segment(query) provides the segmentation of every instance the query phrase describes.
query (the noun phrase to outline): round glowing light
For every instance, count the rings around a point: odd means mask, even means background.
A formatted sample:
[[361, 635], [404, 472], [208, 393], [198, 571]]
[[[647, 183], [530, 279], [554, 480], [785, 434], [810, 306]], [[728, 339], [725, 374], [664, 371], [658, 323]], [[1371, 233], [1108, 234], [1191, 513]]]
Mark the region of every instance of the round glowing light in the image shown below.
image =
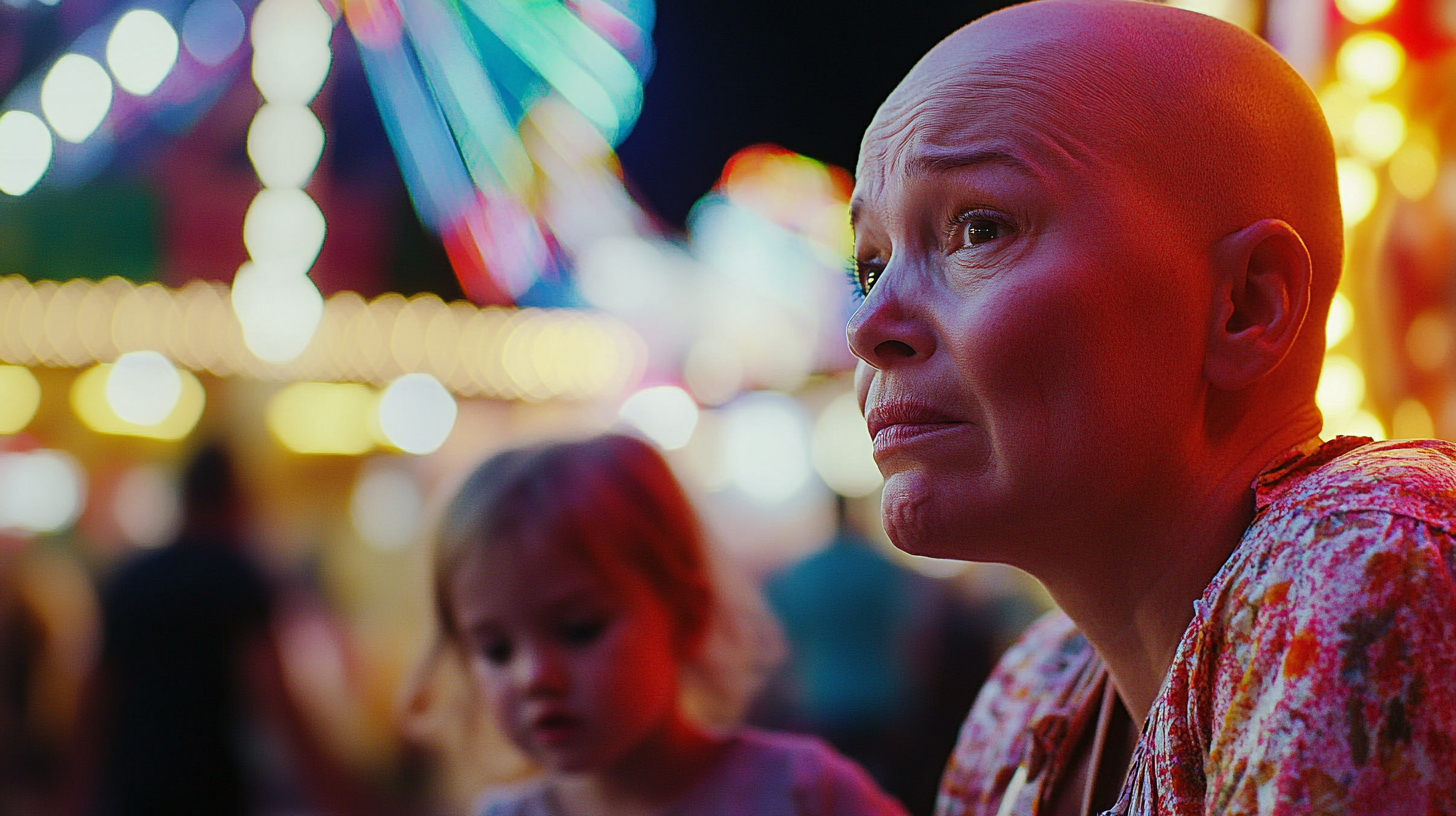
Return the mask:
[[308, 276], [292, 274], [254, 263], [246, 263], [236, 273], [231, 296], [232, 306], [242, 328], [245, 346], [257, 357], [270, 363], [286, 363], [298, 357], [313, 340], [324, 314], [324, 300]]
[[92, 58], [70, 52], [61, 57], [52, 67], [42, 82], [40, 97], [41, 107], [47, 121], [60, 137], [72, 143], [80, 143], [90, 136], [106, 117], [111, 104], [113, 92], [111, 80], [104, 68]]
[[1334, 139], [1338, 142], [1342, 142], [1348, 138], [1355, 118], [1368, 101], [1368, 97], [1362, 90], [1354, 88], [1346, 83], [1336, 81], [1329, 84], [1320, 92], [1318, 100]]
[[287, 449], [297, 453], [313, 454], [360, 455], [375, 447], [370, 419], [378, 398], [373, 388], [357, 383], [296, 382], [274, 393], [265, 411], [265, 420], [270, 432]]
[[1316, 394], [1316, 403], [1326, 419], [1326, 427], [1341, 428], [1355, 414], [1364, 398], [1365, 390], [1365, 378], [1359, 365], [1351, 358], [1341, 355], [1328, 355], [1325, 359]]
[[687, 392], [675, 386], [661, 386], [639, 390], [624, 402], [619, 412], [619, 416], [665, 450], [677, 450], [687, 445], [698, 423], [699, 413], [697, 404]]
[[1354, 310], [1349, 298], [1340, 292], [1336, 292], [1330, 306], [1326, 327], [1326, 348], [1335, 347], [1348, 336], [1354, 325]]
[[0, 366], [0, 435], [14, 434], [25, 428], [33, 418], [39, 406], [41, 395], [41, 388], [38, 381], [30, 370], [22, 366], [6, 366]]
[[1340, 13], [1349, 21], [1358, 25], [1367, 24], [1388, 14], [1395, 4], [1395, 0], [1336, 0], [1335, 4]]
[[1387, 169], [1392, 185], [1405, 199], [1420, 200], [1429, 194], [1435, 186], [1439, 173], [1437, 154], [1429, 145], [1413, 140], [1408, 140], [1390, 159]]
[[255, 83], [267, 102], [308, 104], [318, 92], [327, 76], [331, 61], [329, 43], [333, 21], [316, 0], [263, 0], [254, 11], [252, 23], [252, 39], [254, 50], [252, 72]]
[[384, 437], [391, 445], [406, 452], [419, 455], [431, 453], [443, 445], [453, 429], [458, 409], [453, 397], [441, 383], [429, 374], [414, 373], [401, 376], [387, 386], [380, 398], [378, 409], [378, 426]]
[[838, 494], [851, 498], [866, 496], [878, 488], [884, 480], [873, 458], [873, 445], [854, 393], [845, 393], [830, 403], [819, 416], [814, 428], [811, 448], [813, 465], [828, 486]]
[[136, 9], [123, 15], [114, 26], [106, 44], [106, 60], [118, 85], [133, 95], [145, 97], [157, 89], [176, 63], [179, 43], [178, 36], [168, 21], [160, 14], [149, 9]]
[[170, 475], [164, 468], [156, 465], [142, 465], [129, 470], [117, 481], [111, 503], [112, 511], [122, 536], [130, 543], [139, 547], [156, 547], [170, 542], [180, 530], [182, 518], [181, 505], [177, 487]]
[[1399, 42], [1389, 35], [1381, 32], [1365, 31], [1351, 36], [1340, 48], [1336, 57], [1336, 71], [1341, 81], [1358, 87], [1371, 94], [1381, 93], [1392, 87], [1399, 79], [1404, 68], [1405, 53]]
[[1419, 314], [1411, 322], [1407, 329], [1405, 340], [1407, 355], [1418, 369], [1429, 372], [1436, 372], [1442, 369], [1450, 358], [1453, 342], [1451, 323], [1444, 311], [1440, 309], [1430, 309]]
[[1434, 437], [1435, 433], [1433, 420], [1428, 410], [1419, 399], [1406, 399], [1400, 403], [1392, 415], [1391, 430], [1392, 437], [1400, 439], [1422, 439]]
[[408, 472], [397, 467], [372, 465], [362, 468], [354, 486], [350, 502], [350, 519], [355, 529], [364, 541], [379, 550], [390, 551], [398, 550], [410, 543], [418, 532], [424, 517], [424, 501], [419, 484]]
[[591, 306], [622, 314], [634, 314], [650, 310], [661, 301], [668, 277], [662, 252], [652, 244], [639, 238], [626, 236], [612, 236], [595, 241], [582, 254], [577, 263], [578, 279], [582, 294]]
[[242, 12], [232, 0], [195, 0], [183, 15], [181, 38], [184, 46], [198, 62], [208, 66], [217, 66], [237, 51], [246, 32], [246, 21]]
[[1378, 193], [1378, 181], [1374, 173], [1368, 166], [1356, 159], [1341, 158], [1337, 162], [1337, 174], [1339, 194], [1345, 228], [1353, 227], [1369, 215], [1375, 204]]
[[750, 498], [765, 504], [777, 504], [795, 496], [808, 482], [811, 470], [807, 424], [801, 406], [787, 395], [773, 392], [757, 392], [738, 399], [723, 410], [723, 458], [731, 483]]
[[71, 405], [76, 415], [88, 428], [99, 433], [165, 440], [178, 440], [187, 436], [196, 425], [205, 407], [205, 392], [201, 384], [191, 372], [184, 370], [175, 370], [181, 381], [181, 393], [172, 412], [159, 423], [146, 425], [126, 421], [117, 415], [110, 403], [107, 392], [113, 365], [101, 364], [82, 372], [73, 382], [70, 395]]
[[43, 177], [51, 162], [53, 151], [51, 131], [39, 117], [25, 111], [9, 111], [0, 116], [0, 191], [13, 196], [25, 195]]
[[246, 213], [243, 226], [244, 244], [253, 260], [261, 264], [301, 275], [309, 270], [322, 247], [326, 233], [326, 221], [318, 205], [300, 189], [264, 189], [255, 198]]
[[1338, 430], [1336, 435], [1360, 436], [1372, 437], [1375, 441], [1381, 441], [1388, 438], [1383, 423], [1375, 415], [1362, 409], [1355, 412]]
[[154, 351], [136, 351], [121, 355], [113, 365], [107, 378], [105, 391], [108, 404], [118, 417], [127, 422], [146, 426], [157, 425], [169, 416], [175, 408], [181, 395], [182, 381], [175, 366], [164, 356]]
[[53, 532], [69, 527], [79, 515], [84, 505], [86, 488], [84, 471], [72, 456], [61, 451], [41, 449], [29, 452], [0, 454], [0, 528], [16, 529], [32, 533]]
[[316, 166], [323, 151], [325, 136], [322, 125], [310, 109], [302, 104], [269, 104], [261, 106], [248, 131], [247, 152], [264, 186], [272, 188], [301, 188], [306, 185]]
[[1350, 147], [1355, 154], [1373, 163], [1383, 162], [1390, 158], [1405, 141], [1407, 128], [1405, 118], [1399, 109], [1387, 103], [1376, 102], [1364, 106], [1353, 120], [1349, 139]]

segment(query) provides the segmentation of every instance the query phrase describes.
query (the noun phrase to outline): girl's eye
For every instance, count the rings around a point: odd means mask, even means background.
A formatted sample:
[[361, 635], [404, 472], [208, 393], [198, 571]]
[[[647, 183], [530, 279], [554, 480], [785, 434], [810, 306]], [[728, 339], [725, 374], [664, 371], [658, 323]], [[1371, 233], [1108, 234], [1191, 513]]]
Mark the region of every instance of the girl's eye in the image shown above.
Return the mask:
[[874, 261], [868, 262], [855, 260], [853, 269], [850, 273], [850, 282], [856, 293], [861, 298], [868, 295], [884, 270], [883, 263]]
[[502, 666], [510, 661], [514, 652], [514, 646], [510, 640], [502, 638], [488, 640], [479, 644], [479, 653], [486, 661], [496, 666]]
[[558, 636], [563, 643], [569, 646], [577, 647], [588, 646], [597, 640], [606, 628], [608, 621], [604, 618], [592, 618], [562, 622], [558, 629]]
[[983, 211], [974, 210], [963, 214], [956, 218], [952, 225], [956, 248], [981, 245], [1006, 236], [1010, 231], [1006, 224]]

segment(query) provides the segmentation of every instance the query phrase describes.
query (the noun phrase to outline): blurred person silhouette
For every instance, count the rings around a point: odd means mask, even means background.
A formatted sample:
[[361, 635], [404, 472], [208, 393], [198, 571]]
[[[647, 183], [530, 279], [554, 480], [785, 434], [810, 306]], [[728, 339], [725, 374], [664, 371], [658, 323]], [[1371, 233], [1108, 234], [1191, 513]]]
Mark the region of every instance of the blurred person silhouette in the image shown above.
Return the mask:
[[846, 498], [836, 495], [838, 522], [836, 534], [826, 547], [769, 576], [764, 590], [790, 641], [790, 660], [755, 708], [755, 723], [817, 734], [868, 769], [885, 789], [902, 800], [913, 814], [929, 814], [933, 809], [940, 771], [954, 746], [958, 722], [964, 717], [992, 664], [990, 629], [980, 609], [967, 602], [948, 582], [923, 575], [894, 562], [851, 524]]
[[99, 624], [96, 598], [88, 575], [66, 547], [33, 541], [24, 536], [0, 533], [0, 815], [21, 816], [46, 812], [61, 778], [65, 744], [74, 727], [81, 687], [93, 661]]
[[587, 816], [591, 814], [668, 814], [772, 816], [795, 814], [904, 814], [902, 806], [880, 790], [865, 772], [817, 738], [736, 727], [716, 728], [710, 724], [736, 718], [756, 688], [775, 640], [755, 620], [734, 613], [746, 608], [714, 573], [697, 518], [660, 453], [637, 438], [611, 435], [504, 452], [488, 460], [469, 477], [447, 509], [437, 536], [436, 599], [442, 634], [464, 654], [483, 697], [507, 737], [542, 770], [536, 778], [486, 799], [485, 816]]
[[77, 749], [76, 785], [67, 811], [115, 816], [242, 816], [259, 812], [259, 778], [250, 759], [249, 736], [254, 717], [266, 717], [290, 746], [301, 783], [322, 810], [340, 815], [366, 812], [363, 796], [319, 744], [304, 713], [290, 694], [271, 624], [274, 614], [274, 594], [264, 574], [248, 557], [243, 536], [247, 509], [229, 453], [215, 444], [204, 447], [187, 466], [182, 483], [183, 529], [170, 545], [138, 555], [121, 565], [102, 593], [102, 653], [88, 693], [86, 722], [91, 726]]

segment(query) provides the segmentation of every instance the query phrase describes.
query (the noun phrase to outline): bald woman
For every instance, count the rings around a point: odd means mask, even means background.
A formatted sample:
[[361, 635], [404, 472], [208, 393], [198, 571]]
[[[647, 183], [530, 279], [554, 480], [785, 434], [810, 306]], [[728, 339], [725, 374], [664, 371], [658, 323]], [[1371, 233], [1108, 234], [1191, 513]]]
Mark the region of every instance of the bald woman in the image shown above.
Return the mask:
[[1039, 578], [1060, 606], [1009, 651], [972, 710], [942, 786], [939, 813], [956, 814], [1456, 814], [1456, 548], [1452, 535], [1456, 447], [1437, 441], [1321, 440], [1314, 395], [1324, 351], [1324, 323], [1341, 267], [1342, 231], [1331, 139], [1313, 94], [1276, 52], [1243, 31], [1209, 17], [1129, 0], [1044, 0], [991, 14], [954, 34], [923, 58], [880, 109], [864, 138], [853, 204], [858, 278], [864, 299], [848, 326], [860, 397], [885, 482], [882, 519], [897, 547], [916, 554], [1014, 564]]

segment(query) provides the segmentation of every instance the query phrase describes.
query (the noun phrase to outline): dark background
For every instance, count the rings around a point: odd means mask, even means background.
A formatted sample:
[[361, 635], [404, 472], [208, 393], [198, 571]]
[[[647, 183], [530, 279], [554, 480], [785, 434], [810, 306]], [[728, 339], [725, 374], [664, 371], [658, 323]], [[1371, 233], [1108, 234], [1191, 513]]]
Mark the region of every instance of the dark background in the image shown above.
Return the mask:
[[939, 40], [979, 16], [1008, 3], [989, 0], [658, 0], [654, 38], [657, 64], [647, 84], [641, 118], [618, 151], [630, 185], [639, 198], [669, 224], [680, 228], [691, 205], [714, 184], [726, 160], [738, 149], [766, 141], [853, 171], [862, 134], [880, 103], [916, 61]]

